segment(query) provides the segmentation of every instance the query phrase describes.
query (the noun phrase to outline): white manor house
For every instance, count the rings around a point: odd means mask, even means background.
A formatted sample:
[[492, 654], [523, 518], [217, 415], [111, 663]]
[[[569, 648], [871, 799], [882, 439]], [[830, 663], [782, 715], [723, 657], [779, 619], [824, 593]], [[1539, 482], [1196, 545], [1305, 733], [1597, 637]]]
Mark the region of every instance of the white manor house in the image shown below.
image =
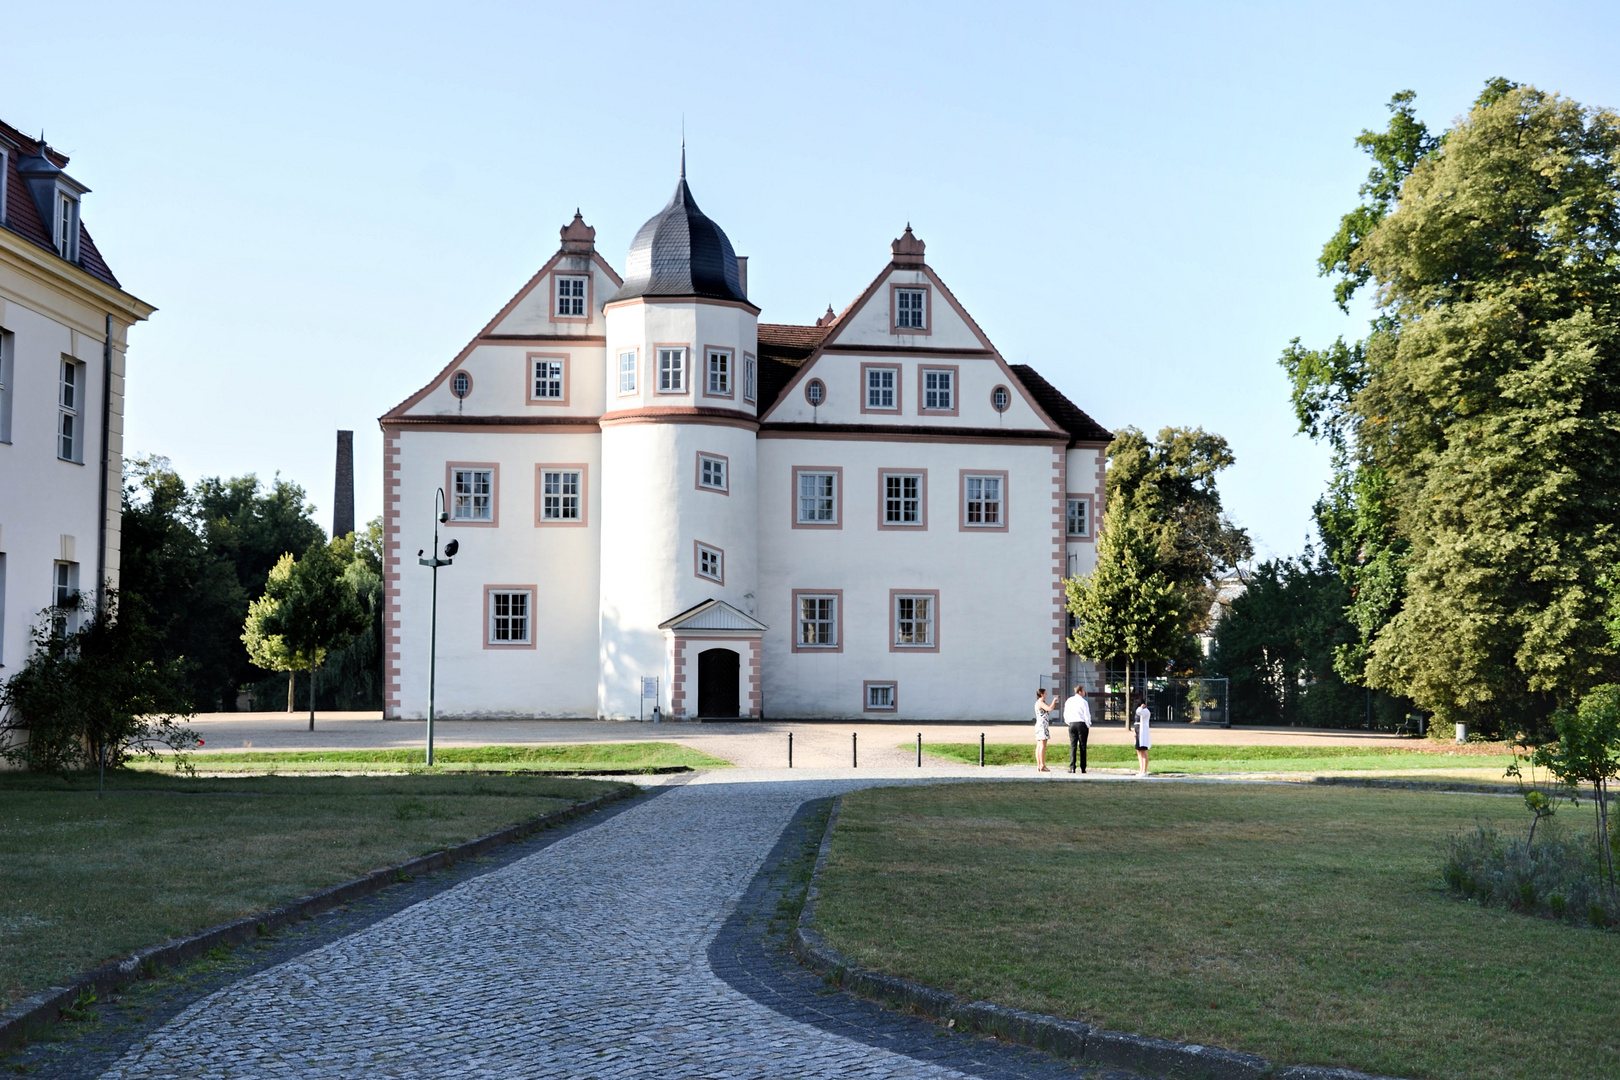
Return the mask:
[[384, 435], [389, 717], [420, 718], [428, 712], [431, 571], [417, 561], [431, 554], [437, 488], [448, 504], [439, 542], [458, 541], [454, 565], [438, 570], [436, 703], [439, 716], [590, 717], [742, 718], [984, 719], [1025, 717], [1038, 685], [1083, 677], [1065, 645], [1064, 576], [1092, 568], [1108, 433], [1028, 366], [1009, 365], [932, 268], [908, 225], [874, 279], [845, 310], [808, 326], [761, 323], [747, 290], [747, 262], [693, 200], [683, 170], [672, 200], [637, 232], [621, 275], [594, 249], [594, 230], [576, 213], [556, 253], [428, 385], [381, 418]]

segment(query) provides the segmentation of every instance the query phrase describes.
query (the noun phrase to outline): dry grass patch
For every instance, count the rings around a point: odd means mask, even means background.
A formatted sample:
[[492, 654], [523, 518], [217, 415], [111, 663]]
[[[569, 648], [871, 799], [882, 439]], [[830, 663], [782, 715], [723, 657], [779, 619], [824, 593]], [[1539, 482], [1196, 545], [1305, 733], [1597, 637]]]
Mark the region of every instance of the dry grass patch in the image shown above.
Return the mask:
[[1482, 908], [1447, 896], [1440, 878], [1439, 841], [1485, 817], [1520, 826], [1518, 806], [1502, 798], [1277, 785], [996, 783], [868, 790], [845, 797], [817, 920], [831, 943], [859, 962], [975, 998], [1091, 1021], [1105, 1027], [1259, 1053], [1281, 1063], [1339, 1065], [1387, 1075], [1444, 1078], [1609, 1078], [1620, 1074], [1620, 988], [1611, 977], [1620, 964], [1620, 937]]

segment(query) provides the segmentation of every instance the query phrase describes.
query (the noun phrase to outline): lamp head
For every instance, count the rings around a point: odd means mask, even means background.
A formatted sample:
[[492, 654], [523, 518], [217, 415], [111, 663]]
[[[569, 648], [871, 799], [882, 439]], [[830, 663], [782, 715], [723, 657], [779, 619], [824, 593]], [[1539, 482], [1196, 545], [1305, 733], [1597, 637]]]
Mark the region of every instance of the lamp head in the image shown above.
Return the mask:
[[447, 512], [441, 512], [438, 519], [441, 524], [449, 522], [449, 516]]
[[451, 539], [444, 547], [444, 553], [446, 558], [450, 558], [455, 556], [459, 549], [459, 540], [455, 539]]

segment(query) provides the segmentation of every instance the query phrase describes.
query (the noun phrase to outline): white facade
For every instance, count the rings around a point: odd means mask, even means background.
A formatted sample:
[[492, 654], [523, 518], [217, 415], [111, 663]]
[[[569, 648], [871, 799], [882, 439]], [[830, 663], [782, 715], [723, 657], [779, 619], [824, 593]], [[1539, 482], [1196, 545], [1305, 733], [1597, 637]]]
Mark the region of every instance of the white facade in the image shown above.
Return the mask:
[[[428, 386], [384, 416], [386, 567], [389, 603], [388, 715], [414, 718], [427, 714], [431, 572], [417, 562], [432, 540], [437, 488], [451, 504], [439, 538], [459, 541], [453, 565], [438, 571], [436, 710], [442, 716], [640, 718], [657, 706], [666, 717], [999, 719], [1025, 716], [1036, 686], [1082, 675], [1064, 646], [1063, 575], [1091, 568], [1108, 434], [1030, 369], [1010, 367], [923, 259], [923, 245], [907, 228], [883, 270], [846, 311], [810, 327], [761, 324], [724, 234], [692, 260], [723, 264], [731, 283], [678, 290], [648, 284], [647, 242], [638, 234], [624, 281], [594, 250], [594, 233], [576, 215], [558, 252]], [[713, 225], [690, 202], [684, 179], [666, 214], [689, 213], [694, 236]]]
[[125, 356], [128, 328], [155, 309], [120, 289], [80, 222], [79, 201], [87, 190], [60, 171], [67, 159], [0, 123], [0, 201], [0, 681], [11, 676], [25, 663], [31, 646], [30, 632], [50, 607], [79, 590], [95, 595], [98, 578], [114, 588], [118, 586]]

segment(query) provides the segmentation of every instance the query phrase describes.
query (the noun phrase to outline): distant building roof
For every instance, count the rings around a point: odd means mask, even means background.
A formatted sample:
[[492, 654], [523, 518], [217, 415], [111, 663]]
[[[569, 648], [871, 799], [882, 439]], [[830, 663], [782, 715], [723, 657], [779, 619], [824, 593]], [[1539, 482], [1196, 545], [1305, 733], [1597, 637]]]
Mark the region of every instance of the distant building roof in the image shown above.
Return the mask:
[[1043, 410], [1076, 441], [1109, 443], [1114, 435], [1091, 418], [1029, 365], [1010, 365], [1011, 369]]

